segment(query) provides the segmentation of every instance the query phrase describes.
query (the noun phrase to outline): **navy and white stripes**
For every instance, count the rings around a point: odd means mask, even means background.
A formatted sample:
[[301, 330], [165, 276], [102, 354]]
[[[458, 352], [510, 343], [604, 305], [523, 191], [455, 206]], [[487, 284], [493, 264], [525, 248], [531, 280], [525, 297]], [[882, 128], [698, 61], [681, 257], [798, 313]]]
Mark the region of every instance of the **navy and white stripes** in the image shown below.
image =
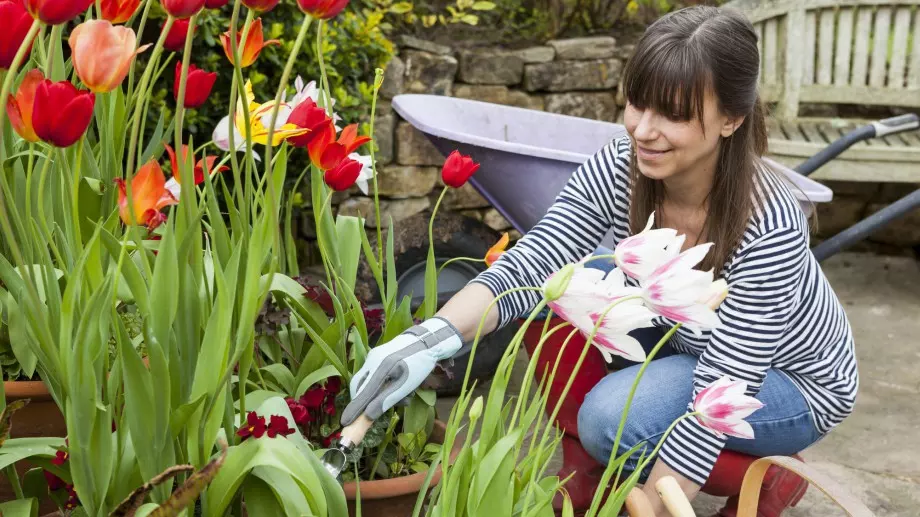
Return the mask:
[[[817, 430], [823, 434], [842, 421], [853, 409], [858, 383], [854, 345], [851, 330], [840, 303], [809, 250], [808, 223], [798, 203], [784, 182], [771, 174], [764, 174], [762, 195], [739, 246], [720, 274], [729, 283], [729, 294], [719, 309], [720, 327], [699, 337], [681, 327], [669, 343], [675, 350], [700, 357], [694, 376], [694, 393], [725, 375], [748, 382], [748, 395], [757, 395], [769, 368], [774, 368], [787, 375], [800, 389], [811, 407]], [[594, 251], [607, 231], [612, 228], [615, 243], [628, 237], [630, 140], [626, 137], [611, 142], [578, 168], [543, 219], [494, 265], [472, 281], [484, 284], [497, 294], [517, 286], [540, 286], [548, 275], [570, 262], [574, 262]], [[725, 442], [690, 417], [679, 422], [659, 453], [661, 460], [697, 484], [704, 484]], [[529, 312], [539, 301], [539, 293], [524, 291], [503, 297], [498, 303], [501, 326]], [[664, 318], [655, 319], [658, 326], [669, 328], [674, 324]]]

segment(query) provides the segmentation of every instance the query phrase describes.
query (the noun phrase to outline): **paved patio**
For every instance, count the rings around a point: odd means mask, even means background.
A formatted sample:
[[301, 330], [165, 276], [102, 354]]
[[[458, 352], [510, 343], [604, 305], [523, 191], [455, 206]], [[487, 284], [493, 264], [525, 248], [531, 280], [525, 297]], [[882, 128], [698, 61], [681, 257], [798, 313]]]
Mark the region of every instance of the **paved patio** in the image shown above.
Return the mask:
[[[824, 269], [845, 307], [853, 327], [857, 345], [861, 378], [860, 392], [855, 413], [827, 437], [804, 453], [807, 461], [850, 490], [879, 517], [914, 517], [920, 514], [920, 264], [913, 257], [887, 257], [858, 253], [844, 253], [824, 263]], [[827, 517], [845, 514], [818, 490], [810, 489], [801, 503], [786, 514], [792, 517]], [[721, 499], [703, 495], [693, 503], [699, 517], [711, 516], [721, 505]], [[453, 400], [445, 399], [439, 402], [439, 415], [445, 419]], [[518, 364], [523, 367], [527, 358], [522, 356]]]

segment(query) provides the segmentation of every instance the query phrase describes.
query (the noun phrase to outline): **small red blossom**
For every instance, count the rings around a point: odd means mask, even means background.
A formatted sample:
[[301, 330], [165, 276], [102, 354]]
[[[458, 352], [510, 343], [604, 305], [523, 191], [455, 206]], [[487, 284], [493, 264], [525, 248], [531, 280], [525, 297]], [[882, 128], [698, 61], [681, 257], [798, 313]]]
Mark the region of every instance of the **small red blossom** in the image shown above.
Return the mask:
[[64, 508], [67, 510], [72, 510], [77, 508], [80, 504], [79, 498], [72, 485], [68, 485], [67, 488], [69, 492], [69, 496], [67, 501], [65, 503]]
[[306, 407], [305, 407], [296, 400], [292, 398], [288, 397], [286, 401], [293, 418], [296, 425], [305, 425], [311, 421], [310, 415]]
[[316, 386], [309, 389], [300, 397], [300, 402], [306, 409], [311, 410], [319, 409], [322, 405], [326, 394], [324, 389], [320, 386]]
[[50, 460], [52, 464], [59, 466], [63, 465], [69, 458], [69, 454], [66, 451], [58, 450], [54, 459]]
[[279, 415], [272, 415], [270, 418], [270, 422], [267, 431], [268, 437], [273, 438], [277, 436], [286, 436], [295, 432], [295, 429], [289, 427], [287, 418]]
[[66, 487], [67, 485], [63, 480], [56, 475], [46, 470], [43, 470], [43, 474], [46, 480], [48, 487], [50, 491], [56, 491]]
[[249, 437], [260, 438], [264, 435], [267, 429], [266, 428], [265, 418], [257, 415], [253, 410], [247, 414], [247, 423], [238, 429], [237, 435], [245, 439]]
[[337, 431], [326, 437], [322, 439], [323, 446], [328, 448], [337, 440], [341, 437], [341, 431]]

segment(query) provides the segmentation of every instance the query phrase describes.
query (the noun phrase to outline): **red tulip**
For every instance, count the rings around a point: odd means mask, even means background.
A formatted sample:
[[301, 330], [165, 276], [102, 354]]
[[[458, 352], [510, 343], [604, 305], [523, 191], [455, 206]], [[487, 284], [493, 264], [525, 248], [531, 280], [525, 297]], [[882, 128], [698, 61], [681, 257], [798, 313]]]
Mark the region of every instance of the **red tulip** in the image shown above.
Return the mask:
[[87, 129], [93, 115], [95, 97], [93, 93], [85, 90], [77, 90], [68, 80], [54, 83], [46, 79], [38, 84], [35, 94], [32, 117], [32, 121], [35, 132], [40, 139], [59, 147], [68, 147], [78, 141]]
[[[178, 203], [174, 196], [166, 189], [165, 175], [156, 160], [150, 159], [137, 173], [133, 178], [131, 183], [132, 207], [129, 206], [125, 181], [118, 177], [115, 181], [119, 191], [119, 210], [121, 219], [126, 225], [135, 224], [146, 225], [151, 231], [164, 222], [167, 218], [159, 211], [167, 206], [174, 205]], [[133, 207], [133, 218], [130, 211]]]
[[298, 5], [302, 11], [316, 18], [325, 19], [329, 19], [334, 17], [340, 13], [348, 4], [350, 0], [297, 0]]
[[4, 28], [0, 33], [0, 69], [9, 69], [16, 54], [29, 32], [33, 20], [20, 1], [2, 0], [0, 4], [0, 19], [4, 20]]
[[348, 189], [354, 185], [363, 167], [361, 163], [351, 159], [344, 159], [337, 164], [334, 168], [326, 170], [324, 174], [324, 182], [336, 191], [343, 191]]
[[[205, 173], [210, 174], [210, 173], [218, 156], [207, 156], [195, 163], [193, 172], [194, 176], [194, 184], [198, 185], [204, 182]], [[173, 177], [181, 186], [180, 168], [177, 160], [177, 156], [173, 148], [167, 144], [163, 144], [170, 159]], [[184, 144], [182, 146], [183, 159], [187, 159], [188, 151], [188, 146]], [[226, 166], [222, 166], [215, 172], [219, 173], [230, 169]]]
[[242, 0], [242, 3], [248, 8], [252, 10], [257, 12], [264, 13], [269, 11], [276, 7], [280, 0]]
[[[269, 45], [276, 45], [280, 44], [280, 40], [274, 40], [264, 41], [264, 37], [261, 18], [257, 18], [251, 25], [248, 32], [246, 41], [241, 45], [242, 31], [237, 31], [236, 37], [238, 48], [242, 61], [239, 67], [244, 68], [253, 64], [263, 49]], [[220, 35], [221, 41], [226, 55], [229, 61], [233, 64], [234, 62], [232, 50], [230, 43], [230, 30]]]
[[161, 0], [162, 6], [167, 13], [178, 19], [184, 19], [189, 18], [197, 13], [204, 8], [205, 0]]
[[137, 10], [140, 4], [140, 0], [102, 0], [101, 5], [101, 17], [109, 21], [114, 24], [118, 24], [127, 22]]
[[[187, 36], [189, 24], [189, 20], [176, 20], [173, 24], [164, 42], [164, 49], [174, 52], [183, 52]], [[196, 25], [195, 32], [197, 32], [197, 27]]]
[[90, 20], [77, 26], [71, 33], [69, 41], [74, 69], [84, 84], [94, 93], [103, 93], [111, 91], [118, 87], [127, 75], [135, 56], [146, 49], [149, 44], [136, 49], [136, 36], [132, 28], [116, 26], [105, 20]]
[[297, 127], [309, 129], [310, 132], [300, 135], [290, 137], [286, 140], [295, 147], [305, 148], [319, 132], [327, 127], [334, 132], [333, 122], [324, 109], [317, 106], [313, 99], [308, 98], [296, 106], [289, 116], [287, 122], [296, 125]]
[[446, 185], [455, 188], [461, 188], [468, 180], [478, 169], [480, 165], [473, 161], [471, 157], [462, 155], [455, 149], [447, 158], [442, 168], [442, 179]]
[[42, 72], [36, 68], [27, 73], [15, 96], [9, 95], [6, 106], [7, 114], [14, 130], [24, 139], [30, 142], [37, 142], [39, 138], [33, 127], [32, 116], [36, 91], [38, 86], [44, 79]]
[[54, 25], [65, 23], [75, 18], [86, 11], [94, 2], [94, 0], [22, 0], [26, 8], [33, 17], [47, 24]]
[[286, 436], [295, 432], [295, 429], [289, 427], [288, 422], [286, 417], [278, 415], [272, 415], [270, 418], [270, 422], [267, 431], [268, 437], [273, 438], [279, 435], [282, 436]]
[[[208, 73], [192, 64], [190, 64], [187, 76], [185, 94], [184, 107], [192, 109], [201, 107], [206, 101], [214, 85], [217, 78], [217, 72]], [[182, 62], [177, 62], [175, 70], [174, 89], [174, 97], [178, 103], [182, 67]]]
[[216, 9], [221, 8], [228, 4], [230, 0], [205, 0], [205, 7], [211, 9]]
[[308, 145], [309, 154], [314, 165], [325, 171], [335, 168], [343, 162], [346, 158], [363, 144], [369, 142], [372, 138], [365, 136], [357, 136], [357, 124], [349, 125], [343, 129], [337, 141], [335, 141], [335, 130], [330, 119], [330, 122], [317, 129], [316, 133]]
[[237, 432], [237, 435], [245, 439], [251, 436], [255, 438], [260, 438], [265, 434], [266, 430], [265, 418], [257, 415], [253, 410], [247, 414], [247, 420], [246, 424], [240, 427]]

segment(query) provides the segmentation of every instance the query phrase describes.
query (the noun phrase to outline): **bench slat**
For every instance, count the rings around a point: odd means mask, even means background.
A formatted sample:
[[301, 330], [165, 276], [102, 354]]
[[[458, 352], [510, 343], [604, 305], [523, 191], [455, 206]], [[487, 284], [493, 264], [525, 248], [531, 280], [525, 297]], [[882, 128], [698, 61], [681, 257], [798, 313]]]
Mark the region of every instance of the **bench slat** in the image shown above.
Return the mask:
[[[916, 174], [920, 179], [920, 167], [915, 166], [920, 159], [920, 149], [913, 147], [870, 146], [865, 148], [852, 147], [833, 160], [835, 161], [842, 160], [892, 162], [902, 162], [916, 169]], [[783, 154], [791, 156], [810, 157], [825, 148], [827, 144], [788, 140], [769, 139], [770, 153]]]
[[891, 21], [891, 8], [887, 7], [879, 7], [876, 13], [873, 35], [873, 43], [869, 81], [869, 85], [875, 87], [884, 87], [886, 72], [889, 37]]
[[920, 88], [920, 8], [914, 13], [914, 20], [913, 25], [914, 29], [913, 34], [913, 43], [911, 51], [910, 66], [907, 83], [909, 88]]
[[852, 62], [850, 84], [857, 86], [867, 85], [867, 81], [869, 54], [869, 44], [872, 19], [872, 9], [868, 7], [858, 8], [855, 32], [856, 38], [854, 45], [853, 64]]
[[892, 39], [892, 51], [888, 74], [888, 88], [901, 89], [905, 87], [904, 83], [907, 52], [909, 43], [908, 39], [910, 27], [911, 15], [910, 8], [904, 7], [896, 9], [894, 20], [894, 31]]
[[825, 9], [820, 12], [819, 16], [818, 41], [818, 57], [817, 80], [817, 84], [827, 85], [831, 84], [833, 65], [833, 54], [834, 38], [835, 12], [833, 9]]
[[845, 85], [849, 83], [850, 71], [851, 51], [853, 47], [853, 35], [854, 9], [850, 8], [841, 8], [838, 17], [838, 23], [834, 62], [834, 85]]
[[801, 87], [800, 102], [808, 102], [828, 104], [851, 104], [855, 102], [872, 105], [895, 106], [920, 107], [920, 88], [894, 90], [882, 87], [805, 85]]
[[803, 69], [802, 84], [813, 84], [815, 79], [815, 62], [816, 40], [817, 28], [816, 15], [814, 11], [806, 11], [805, 16], [805, 23], [804, 46], [802, 50], [804, 64]]
[[780, 124], [785, 135], [787, 140], [803, 142], [807, 143], [808, 141], [804, 134], [799, 127], [798, 123], [790, 121], [784, 121]]
[[824, 135], [819, 130], [815, 122], [800, 122], [799, 125], [801, 131], [811, 143], [823, 144], [825, 145], [831, 142], [834, 139], [826, 139]]

